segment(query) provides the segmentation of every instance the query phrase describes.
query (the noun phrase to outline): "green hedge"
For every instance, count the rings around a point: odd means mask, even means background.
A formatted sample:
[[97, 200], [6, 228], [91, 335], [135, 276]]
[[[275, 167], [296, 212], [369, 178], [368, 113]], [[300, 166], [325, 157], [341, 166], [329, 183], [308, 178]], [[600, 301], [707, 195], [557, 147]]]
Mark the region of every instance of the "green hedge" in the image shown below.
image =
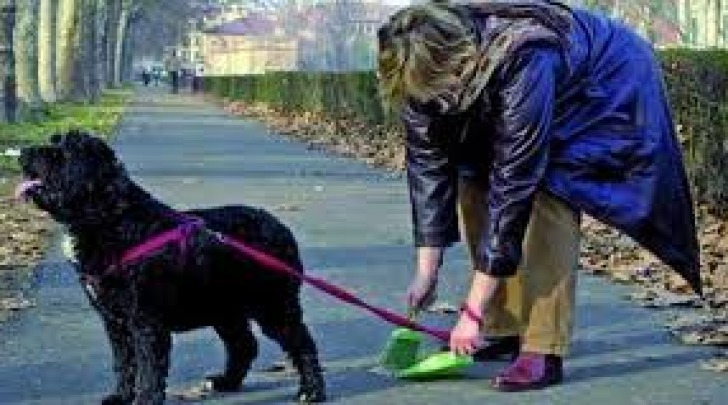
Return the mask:
[[[659, 51], [665, 72], [665, 77], [675, 118], [684, 146], [689, 173], [697, 200], [707, 203], [717, 211], [728, 214], [728, 51], [718, 50], [695, 50], [678, 49]], [[375, 125], [385, 123], [385, 115], [378, 99], [376, 88], [376, 78], [372, 72], [337, 73], [277, 72], [268, 74], [234, 77], [209, 77], [205, 79], [205, 88], [210, 92], [221, 97], [247, 102], [261, 102], [283, 112], [312, 111], [340, 118], [355, 116]]]
[[684, 140], [685, 152], [692, 185], [699, 200], [708, 203], [723, 215], [728, 214], [728, 50], [677, 50], [661, 51], [661, 55], [672, 106], [679, 132]]
[[384, 114], [378, 99], [375, 79], [372, 72], [336, 73], [278, 72], [262, 75], [213, 77], [205, 78], [204, 86], [206, 90], [218, 96], [244, 102], [262, 102], [284, 112], [309, 111], [323, 113], [336, 117], [344, 117], [355, 115], [372, 123], [380, 123], [384, 121]]

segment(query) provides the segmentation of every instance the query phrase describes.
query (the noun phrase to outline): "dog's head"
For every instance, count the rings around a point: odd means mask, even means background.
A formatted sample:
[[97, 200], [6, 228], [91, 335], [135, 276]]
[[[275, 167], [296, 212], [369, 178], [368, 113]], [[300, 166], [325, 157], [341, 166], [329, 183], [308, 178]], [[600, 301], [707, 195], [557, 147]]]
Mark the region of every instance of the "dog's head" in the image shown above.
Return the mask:
[[119, 186], [127, 178], [124, 168], [110, 147], [100, 139], [79, 131], [71, 131], [64, 134], [56, 134], [51, 137], [50, 143], [26, 148], [22, 150], [19, 160], [24, 179], [16, 188], [16, 197], [30, 199], [60, 222], [69, 224], [78, 223], [103, 223], [104, 210], [108, 210], [110, 202], [114, 200], [113, 194], [118, 193]]

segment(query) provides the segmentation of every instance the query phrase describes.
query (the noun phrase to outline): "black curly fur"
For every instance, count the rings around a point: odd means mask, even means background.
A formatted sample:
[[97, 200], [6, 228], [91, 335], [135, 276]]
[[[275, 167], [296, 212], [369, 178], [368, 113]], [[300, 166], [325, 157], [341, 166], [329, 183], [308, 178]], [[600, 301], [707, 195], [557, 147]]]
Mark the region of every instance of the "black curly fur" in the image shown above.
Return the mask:
[[303, 322], [299, 296], [300, 282], [266, 269], [219, 243], [211, 231], [224, 233], [240, 239], [277, 257], [295, 268], [302, 270], [297, 244], [290, 230], [265, 210], [244, 206], [230, 206], [185, 212], [204, 220], [205, 226], [192, 231], [183, 252], [177, 244], [172, 244], [118, 271], [108, 272], [126, 250], [161, 232], [174, 228], [180, 221], [179, 214], [150, 195], [131, 180], [112, 150], [101, 139], [76, 131], [54, 136], [50, 144], [23, 149], [20, 159], [25, 178], [41, 181], [26, 193], [38, 206], [66, 226], [74, 239], [79, 272], [90, 290], [89, 297], [101, 316], [112, 348], [117, 384], [114, 393], [103, 400], [103, 404], [163, 404], [171, 346], [171, 333], [212, 326], [226, 347], [227, 359], [223, 372], [209, 378], [215, 390], [238, 391], [257, 353], [257, 344], [249, 323], [254, 319], [266, 336], [276, 341], [292, 360], [300, 375], [299, 401], [317, 402], [325, 400], [325, 387], [314, 341]]

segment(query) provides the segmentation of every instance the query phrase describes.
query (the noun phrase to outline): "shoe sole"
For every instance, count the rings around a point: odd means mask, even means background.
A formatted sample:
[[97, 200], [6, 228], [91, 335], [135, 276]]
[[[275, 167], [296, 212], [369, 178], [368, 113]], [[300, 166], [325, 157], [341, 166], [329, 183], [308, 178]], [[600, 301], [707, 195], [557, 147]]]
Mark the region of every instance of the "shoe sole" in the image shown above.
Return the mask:
[[528, 384], [517, 384], [509, 385], [511, 384], [500, 385], [495, 381], [491, 383], [491, 387], [495, 390], [501, 392], [518, 392], [543, 389], [551, 386], [560, 384], [563, 380], [559, 378], [550, 380], [536, 383]]

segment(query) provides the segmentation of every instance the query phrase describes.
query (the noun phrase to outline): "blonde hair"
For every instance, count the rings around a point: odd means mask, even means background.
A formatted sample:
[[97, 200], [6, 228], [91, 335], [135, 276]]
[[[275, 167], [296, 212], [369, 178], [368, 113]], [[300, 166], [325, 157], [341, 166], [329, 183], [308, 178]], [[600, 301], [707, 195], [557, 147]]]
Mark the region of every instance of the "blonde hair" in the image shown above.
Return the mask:
[[440, 96], [455, 101], [460, 97], [459, 93], [475, 70], [478, 58], [478, 39], [472, 19], [467, 16], [464, 9], [452, 4], [440, 2], [410, 6], [396, 13], [380, 29], [378, 35], [379, 50], [377, 71], [381, 95], [385, 104], [391, 108], [398, 109], [408, 98], [424, 103]]

